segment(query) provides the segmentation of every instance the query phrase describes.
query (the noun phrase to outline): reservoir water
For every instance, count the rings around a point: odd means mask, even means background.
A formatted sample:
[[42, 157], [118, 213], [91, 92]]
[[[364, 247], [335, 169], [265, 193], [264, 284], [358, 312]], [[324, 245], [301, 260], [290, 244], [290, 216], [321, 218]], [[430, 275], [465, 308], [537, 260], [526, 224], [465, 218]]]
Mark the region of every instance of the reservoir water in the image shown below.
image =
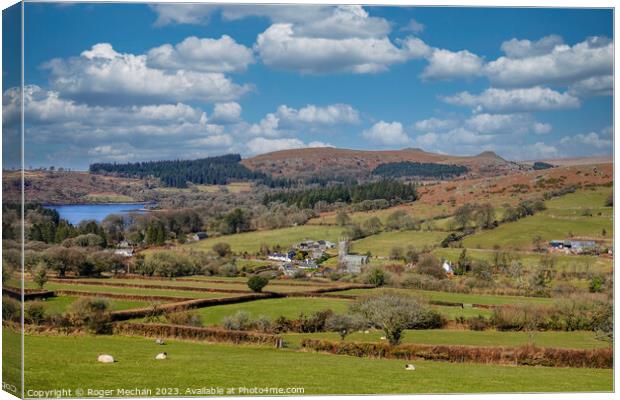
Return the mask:
[[48, 205], [45, 207], [58, 211], [61, 219], [66, 219], [72, 224], [76, 225], [85, 220], [95, 220], [99, 222], [111, 214], [122, 214], [132, 212], [144, 212], [144, 206], [149, 203], [105, 203], [103, 204], [89, 204], [67, 205]]

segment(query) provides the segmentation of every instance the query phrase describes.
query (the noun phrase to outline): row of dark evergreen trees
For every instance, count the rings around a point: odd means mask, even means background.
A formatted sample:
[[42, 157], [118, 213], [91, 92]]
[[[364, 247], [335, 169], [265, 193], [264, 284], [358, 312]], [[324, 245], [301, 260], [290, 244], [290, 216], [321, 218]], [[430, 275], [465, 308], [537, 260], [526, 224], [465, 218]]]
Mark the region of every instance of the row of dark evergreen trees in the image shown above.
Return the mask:
[[410, 162], [406, 161], [404, 162], [396, 162], [381, 164], [372, 171], [372, 174], [388, 178], [412, 177], [429, 178], [444, 179], [461, 175], [467, 173], [468, 167], [449, 164], [430, 163]]
[[89, 172], [103, 174], [107, 173], [125, 177], [143, 178], [150, 177], [159, 178], [164, 185], [181, 188], [187, 187], [188, 182], [195, 184], [226, 184], [233, 180], [252, 180], [266, 178], [265, 174], [252, 171], [240, 163], [242, 157], [238, 154], [230, 154], [221, 156], [192, 160], [152, 161], [120, 164], [116, 163], [100, 163], [90, 164]]
[[417, 193], [414, 185], [386, 179], [384, 180], [362, 184], [335, 184], [330, 186], [299, 190], [285, 190], [274, 193], [269, 193], [264, 196], [263, 203], [266, 205], [273, 202], [281, 202], [290, 205], [294, 204], [301, 208], [313, 208], [317, 203], [321, 201], [329, 203], [341, 202], [346, 203], [357, 203], [367, 200], [373, 200], [384, 199], [390, 202], [402, 202], [413, 201], [417, 199]]

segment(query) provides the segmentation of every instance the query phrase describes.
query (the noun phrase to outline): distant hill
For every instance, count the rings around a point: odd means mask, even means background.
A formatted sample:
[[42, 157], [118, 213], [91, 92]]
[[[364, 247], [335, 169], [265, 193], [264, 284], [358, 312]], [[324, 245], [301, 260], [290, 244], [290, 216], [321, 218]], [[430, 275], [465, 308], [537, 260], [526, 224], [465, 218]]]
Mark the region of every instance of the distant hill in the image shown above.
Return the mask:
[[187, 182], [198, 184], [225, 184], [235, 180], [252, 180], [266, 177], [259, 172], [254, 172], [239, 163], [241, 159], [240, 154], [230, 154], [222, 156], [211, 157], [194, 160], [180, 160], [152, 161], [120, 164], [116, 163], [96, 163], [90, 165], [89, 171], [94, 174], [114, 174], [121, 177], [138, 178], [155, 177], [160, 179], [164, 185], [182, 188], [187, 187]]
[[463, 166], [467, 168], [469, 177], [492, 176], [513, 172], [525, 168], [519, 164], [505, 160], [494, 153], [487, 151], [475, 156], [451, 156], [427, 152], [416, 148], [408, 148], [399, 150], [372, 151], [329, 148], [310, 148], [286, 150], [268, 153], [242, 160], [241, 163], [253, 171], [259, 171], [275, 177], [296, 178], [307, 178], [313, 176], [343, 176], [366, 177], [381, 164], [404, 162], [433, 163]]

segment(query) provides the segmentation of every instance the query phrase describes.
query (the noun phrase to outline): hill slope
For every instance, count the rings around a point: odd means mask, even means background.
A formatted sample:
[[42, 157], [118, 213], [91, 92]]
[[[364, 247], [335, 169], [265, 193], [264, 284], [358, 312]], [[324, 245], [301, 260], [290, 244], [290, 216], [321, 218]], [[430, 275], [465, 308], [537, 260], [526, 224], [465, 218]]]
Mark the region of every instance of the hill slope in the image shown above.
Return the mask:
[[515, 163], [507, 161], [492, 152], [484, 152], [476, 156], [452, 156], [432, 153], [417, 149], [410, 148], [399, 150], [373, 151], [356, 150], [332, 148], [305, 148], [301, 149], [286, 150], [263, 154], [255, 157], [242, 160], [242, 164], [250, 169], [263, 172], [277, 177], [300, 178], [312, 176], [349, 176], [362, 177], [370, 175], [371, 171], [381, 164], [406, 161], [415, 162], [462, 165], [468, 168], [470, 177], [493, 176], [516, 171], [524, 167]]

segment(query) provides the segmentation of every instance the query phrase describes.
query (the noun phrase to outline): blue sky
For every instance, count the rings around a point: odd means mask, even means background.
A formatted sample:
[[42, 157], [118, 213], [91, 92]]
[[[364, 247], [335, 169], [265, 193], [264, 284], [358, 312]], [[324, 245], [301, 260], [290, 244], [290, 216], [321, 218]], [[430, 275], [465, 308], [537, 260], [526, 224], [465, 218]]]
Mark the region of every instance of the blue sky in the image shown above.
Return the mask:
[[[363, 149], [394, 149], [410, 147], [451, 154], [472, 155], [490, 149], [511, 160], [612, 154], [613, 27], [611, 9], [448, 8], [329, 6], [251, 6], [104, 4], [64, 5], [27, 2], [25, 14], [26, 150], [27, 166], [62, 166], [83, 169], [91, 162], [181, 158], [194, 158], [236, 151], [246, 156], [287, 148], [329, 146]], [[15, 92], [4, 87], [5, 120], [10, 121]]]

